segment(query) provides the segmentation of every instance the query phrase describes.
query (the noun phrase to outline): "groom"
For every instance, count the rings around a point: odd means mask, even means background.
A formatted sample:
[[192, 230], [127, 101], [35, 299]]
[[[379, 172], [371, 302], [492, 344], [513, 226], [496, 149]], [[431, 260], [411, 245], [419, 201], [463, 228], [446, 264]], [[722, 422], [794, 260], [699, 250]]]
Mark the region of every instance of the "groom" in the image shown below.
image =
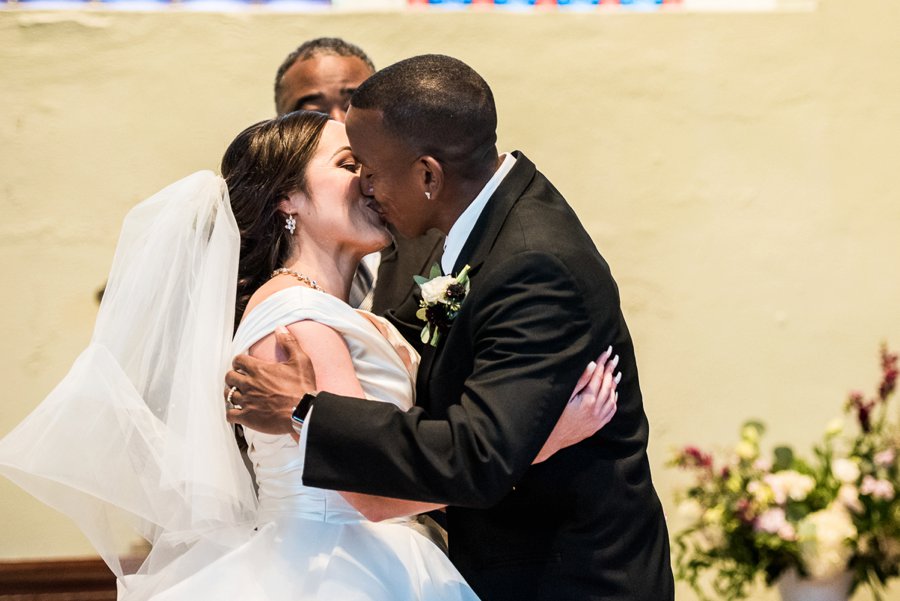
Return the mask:
[[[230, 371], [226, 381], [244, 391], [241, 411], [230, 412], [230, 419], [264, 431], [284, 431], [293, 404], [303, 395], [293, 415], [301, 423], [300, 452], [305, 454], [304, 485], [446, 504], [451, 560], [485, 601], [602, 599], [609, 601], [665, 601], [674, 598], [667, 534], [661, 506], [652, 484], [646, 452], [648, 425], [642, 403], [632, 342], [620, 309], [618, 290], [607, 265], [564, 198], [521, 152], [498, 156], [496, 148], [496, 113], [491, 90], [480, 76], [462, 62], [445, 56], [427, 55], [404, 60], [376, 73], [354, 93], [346, 124], [351, 145], [362, 166], [362, 191], [374, 198], [383, 216], [404, 236], [416, 236], [432, 227], [448, 233], [441, 268], [449, 275], [467, 268], [472, 282], [458, 314], [434, 350], [424, 355], [418, 378], [417, 407], [405, 414], [392, 406], [316, 391], [315, 377], [307, 362], [289, 378], [279, 364], [257, 365], [249, 376]], [[610, 344], [621, 358], [618, 413], [598, 434], [533, 466], [532, 462], [554, 425], [584, 365]]]

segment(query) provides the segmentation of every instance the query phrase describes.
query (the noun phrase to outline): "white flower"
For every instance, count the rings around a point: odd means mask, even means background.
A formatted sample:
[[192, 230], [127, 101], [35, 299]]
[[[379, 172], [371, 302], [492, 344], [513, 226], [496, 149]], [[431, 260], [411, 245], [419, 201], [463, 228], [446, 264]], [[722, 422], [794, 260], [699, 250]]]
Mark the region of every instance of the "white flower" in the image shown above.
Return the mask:
[[867, 474], [864, 478], [860, 486], [860, 493], [866, 495], [870, 496], [876, 499], [889, 501], [893, 499], [895, 495], [895, 491], [891, 482], [887, 480], [877, 479]]
[[838, 491], [837, 500], [847, 508], [856, 513], [859, 513], [863, 511], [863, 507], [859, 499], [859, 492], [855, 485], [849, 484], [843, 484]]
[[693, 524], [700, 521], [704, 514], [704, 510], [701, 504], [694, 499], [689, 498], [678, 505], [677, 512], [678, 516], [686, 522]]
[[757, 480], [752, 480], [747, 484], [746, 489], [756, 502], [762, 505], [767, 505], [774, 500], [773, 493], [770, 487]]
[[797, 501], [803, 501], [815, 487], [815, 481], [812, 477], [804, 475], [792, 470], [785, 470], [773, 474], [769, 474], [764, 477], [764, 482], [771, 488], [776, 503], [780, 504], [784, 504], [788, 498]]
[[771, 458], [761, 457], [754, 462], [753, 467], [758, 470], [764, 472], [769, 472], [772, 468], [773, 464]]
[[751, 480], [746, 486], [747, 492], [751, 494], [755, 499], [758, 499], [760, 495], [764, 494], [763, 491], [764, 487], [760, 481], [756, 480]]
[[781, 508], [774, 508], [768, 510], [759, 516], [755, 525], [756, 529], [777, 535], [784, 540], [793, 540], [797, 537], [794, 527], [787, 521], [785, 511]]
[[440, 302], [444, 302], [447, 288], [455, 282], [455, 277], [446, 275], [437, 277], [428, 281], [421, 285], [421, 289], [422, 299], [429, 304], [434, 304]]
[[759, 530], [771, 533], [777, 533], [780, 528], [786, 523], [786, 514], [782, 508], [773, 508], [766, 511], [759, 516], [755, 525], [756, 529]]
[[836, 479], [844, 483], [855, 483], [858, 479], [860, 475], [860, 469], [856, 462], [849, 459], [841, 458], [832, 461], [831, 470]]
[[890, 467], [894, 462], [896, 458], [896, 452], [893, 448], [889, 448], [875, 454], [874, 459], [875, 464], [881, 467]]
[[856, 538], [857, 532], [847, 511], [839, 505], [833, 504], [826, 509], [809, 514], [800, 523], [798, 529], [801, 557], [805, 566], [812, 577], [823, 579], [830, 577], [846, 569], [848, 561], [854, 552], [848, 542]]
[[793, 541], [797, 540], [797, 534], [795, 529], [793, 525], [788, 522], [786, 522], [777, 532], [780, 538], [786, 541]]

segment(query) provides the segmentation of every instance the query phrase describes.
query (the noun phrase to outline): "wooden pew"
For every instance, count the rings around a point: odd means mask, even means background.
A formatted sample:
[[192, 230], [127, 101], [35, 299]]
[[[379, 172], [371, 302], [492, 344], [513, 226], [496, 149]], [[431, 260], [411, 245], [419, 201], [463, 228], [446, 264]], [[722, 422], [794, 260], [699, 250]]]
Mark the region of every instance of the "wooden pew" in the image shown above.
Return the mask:
[[0, 601], [116, 601], [116, 586], [115, 577], [103, 561], [97, 557], [84, 559], [57, 559], [14, 561], [0, 561]]

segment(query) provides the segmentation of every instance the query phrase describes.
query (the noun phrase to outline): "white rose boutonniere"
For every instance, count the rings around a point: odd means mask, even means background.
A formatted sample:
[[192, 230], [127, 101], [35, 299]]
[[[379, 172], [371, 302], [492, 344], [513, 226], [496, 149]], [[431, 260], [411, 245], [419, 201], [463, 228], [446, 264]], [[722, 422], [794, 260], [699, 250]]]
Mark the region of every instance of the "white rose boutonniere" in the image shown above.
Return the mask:
[[425, 323], [420, 336], [422, 341], [436, 347], [442, 335], [446, 334], [452, 322], [456, 317], [464, 300], [470, 289], [470, 281], [467, 274], [469, 269], [468, 264], [455, 276], [441, 275], [441, 270], [438, 264], [434, 264], [431, 269], [430, 277], [414, 276], [415, 282], [420, 286], [422, 297], [416, 316]]

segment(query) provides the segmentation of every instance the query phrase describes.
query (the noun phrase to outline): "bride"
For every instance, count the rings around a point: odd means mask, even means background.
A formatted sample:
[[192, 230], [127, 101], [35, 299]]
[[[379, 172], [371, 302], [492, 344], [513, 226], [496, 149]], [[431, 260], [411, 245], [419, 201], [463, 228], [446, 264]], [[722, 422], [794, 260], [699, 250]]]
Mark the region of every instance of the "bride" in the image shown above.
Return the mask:
[[[411, 516], [438, 508], [432, 505], [303, 487], [295, 437], [245, 431], [259, 494], [243, 464], [222, 405], [220, 383], [233, 355], [248, 351], [262, 360], [284, 360], [273, 334], [287, 327], [308, 351], [318, 380], [334, 392], [412, 408], [418, 355], [387, 320], [351, 308], [345, 303], [358, 259], [388, 244], [389, 233], [359, 191], [358, 169], [342, 125], [318, 113], [297, 112], [251, 126], [234, 139], [222, 161], [223, 178], [201, 171], [174, 183], [134, 208], [126, 218], [91, 342], [64, 379], [25, 421], [0, 441], [0, 471], [40, 499], [75, 519], [118, 578], [119, 599], [241, 598], [275, 600], [476, 600], [476, 596], [439, 548], [411, 526]], [[615, 362], [607, 351], [584, 374], [539, 459], [600, 429], [615, 413]], [[121, 560], [135, 531], [151, 543], [152, 551], [135, 574]]]

